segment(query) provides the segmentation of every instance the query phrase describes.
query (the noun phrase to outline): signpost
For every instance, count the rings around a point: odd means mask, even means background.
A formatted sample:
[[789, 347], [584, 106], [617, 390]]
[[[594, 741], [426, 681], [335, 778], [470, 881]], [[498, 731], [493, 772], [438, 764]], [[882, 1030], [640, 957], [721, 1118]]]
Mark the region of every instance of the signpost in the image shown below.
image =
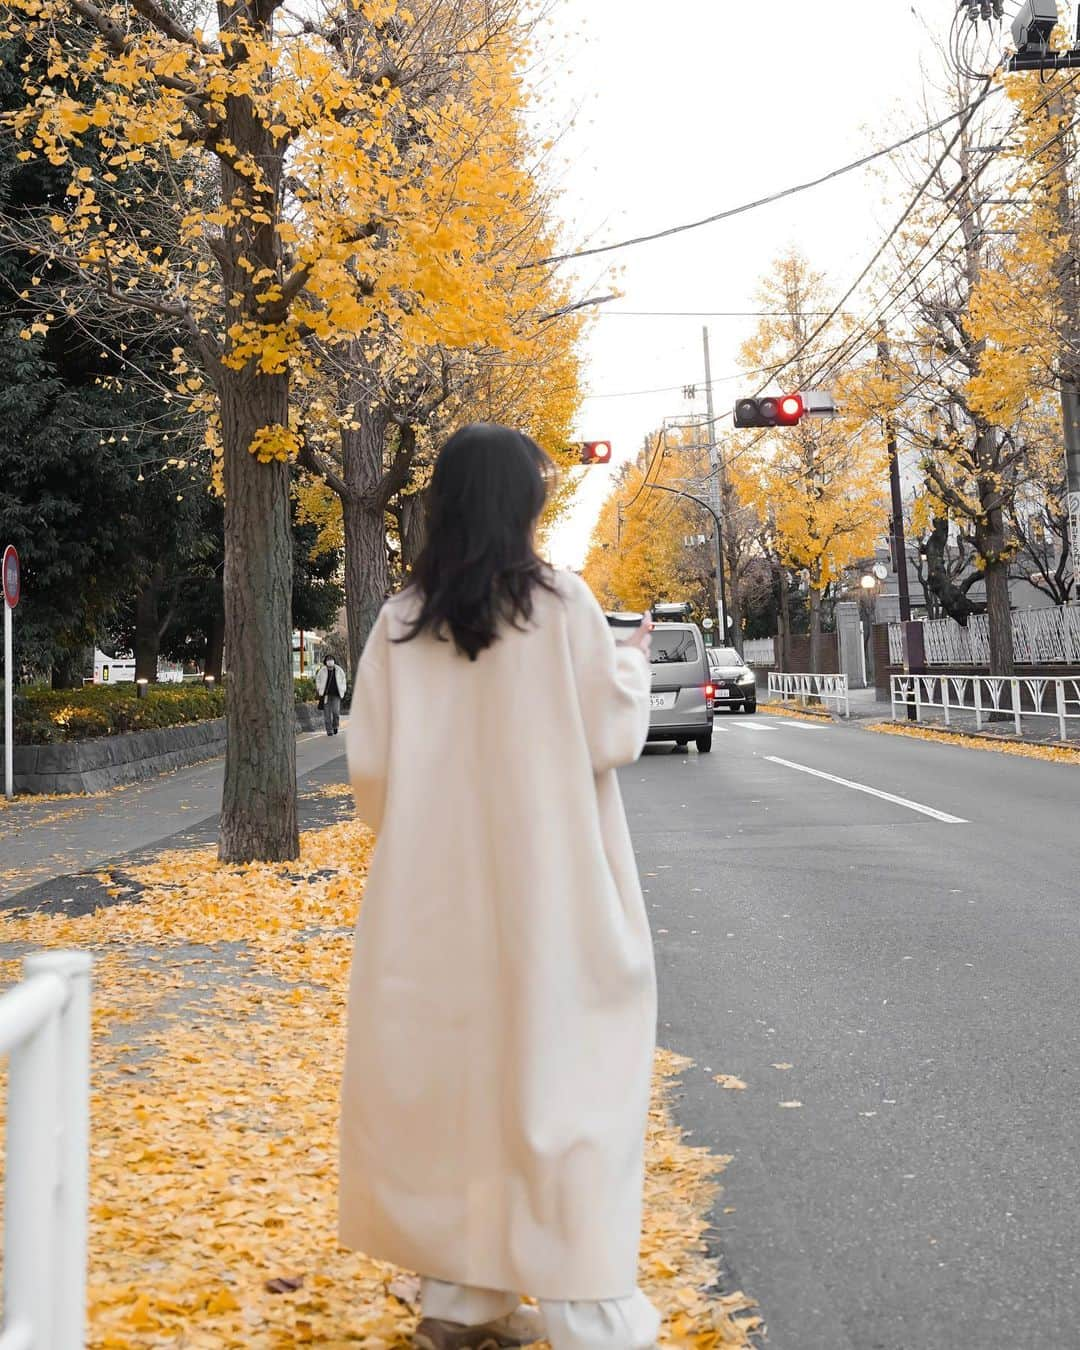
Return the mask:
[[2, 564], [2, 581], [4, 601], [4, 701], [5, 731], [5, 792], [8, 799], [14, 797], [13, 769], [13, 611], [19, 600], [21, 586], [19, 560], [16, 549], [10, 545], [4, 550]]

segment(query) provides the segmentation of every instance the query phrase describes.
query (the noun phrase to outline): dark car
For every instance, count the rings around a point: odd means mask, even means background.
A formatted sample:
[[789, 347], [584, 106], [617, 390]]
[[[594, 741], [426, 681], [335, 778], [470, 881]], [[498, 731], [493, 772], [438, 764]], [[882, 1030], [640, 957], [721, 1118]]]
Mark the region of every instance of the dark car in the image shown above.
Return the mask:
[[733, 647], [707, 648], [709, 666], [714, 686], [714, 706], [717, 711], [726, 707], [732, 710], [739, 708], [751, 715], [758, 709], [755, 675]]

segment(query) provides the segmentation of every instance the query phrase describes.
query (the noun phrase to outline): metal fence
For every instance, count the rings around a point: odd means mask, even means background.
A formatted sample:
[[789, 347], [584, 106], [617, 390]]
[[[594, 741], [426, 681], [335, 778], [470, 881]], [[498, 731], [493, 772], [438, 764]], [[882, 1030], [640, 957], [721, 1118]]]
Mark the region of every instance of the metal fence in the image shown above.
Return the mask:
[[914, 706], [917, 720], [922, 721], [925, 710], [940, 710], [945, 725], [949, 726], [957, 713], [973, 713], [976, 729], [981, 729], [984, 722], [1009, 717], [1013, 722], [1016, 733], [1021, 735], [1024, 718], [1057, 719], [1060, 738], [1066, 741], [1071, 721], [1080, 727], [1080, 677], [1004, 677], [949, 673], [919, 675], [892, 675], [891, 680], [892, 717], [896, 720]]
[[[1020, 665], [1080, 665], [1080, 606], [1070, 605], [1012, 612], [1014, 660]], [[984, 614], [971, 616], [966, 627], [950, 619], [923, 620], [927, 665], [952, 667], [989, 665], [990, 655], [988, 617]], [[902, 626], [894, 622], [889, 627], [890, 662], [894, 665], [903, 665]]]
[[24, 961], [24, 980], [0, 997], [0, 1055], [9, 1055], [3, 1249], [3, 1328], [0, 1332], [0, 1350], [81, 1350], [85, 1341], [86, 1246], [88, 1189], [90, 1023], [90, 956], [75, 952], [34, 954]]
[[768, 677], [768, 687], [770, 695], [805, 703], [813, 701], [826, 704], [835, 703], [846, 718], [850, 716], [848, 676], [836, 674], [787, 673], [771, 671]]
[[776, 665], [775, 638], [766, 638], [743, 640], [743, 658], [750, 666], [765, 667], [771, 667]]

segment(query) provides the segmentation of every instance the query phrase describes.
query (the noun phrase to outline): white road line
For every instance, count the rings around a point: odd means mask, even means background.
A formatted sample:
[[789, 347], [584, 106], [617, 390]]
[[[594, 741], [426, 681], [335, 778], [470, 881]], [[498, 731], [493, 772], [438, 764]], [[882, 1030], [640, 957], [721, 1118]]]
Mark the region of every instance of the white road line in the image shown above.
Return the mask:
[[748, 721], [740, 721], [733, 724], [741, 728], [757, 732], [764, 732], [769, 733], [774, 732], [779, 729], [774, 725], [746, 720]]
[[904, 807], [933, 818], [944, 823], [956, 824], [969, 823], [965, 819], [875, 788], [775, 756], [765, 756], [766, 760], [876, 797]]
[[781, 723], [767, 723], [776, 729], [793, 729], [806, 732], [817, 733], [827, 731], [827, 726], [798, 721], [793, 719], [786, 719]]

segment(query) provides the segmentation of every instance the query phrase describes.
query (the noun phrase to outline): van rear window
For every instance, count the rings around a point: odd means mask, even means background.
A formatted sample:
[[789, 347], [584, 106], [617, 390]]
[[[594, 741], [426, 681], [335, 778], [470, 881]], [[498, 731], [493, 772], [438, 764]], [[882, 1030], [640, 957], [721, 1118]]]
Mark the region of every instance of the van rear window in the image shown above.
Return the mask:
[[651, 657], [653, 665], [666, 665], [680, 663], [689, 663], [698, 659], [698, 652], [694, 633], [692, 629], [666, 631], [661, 629], [655, 629], [652, 635], [652, 652]]

